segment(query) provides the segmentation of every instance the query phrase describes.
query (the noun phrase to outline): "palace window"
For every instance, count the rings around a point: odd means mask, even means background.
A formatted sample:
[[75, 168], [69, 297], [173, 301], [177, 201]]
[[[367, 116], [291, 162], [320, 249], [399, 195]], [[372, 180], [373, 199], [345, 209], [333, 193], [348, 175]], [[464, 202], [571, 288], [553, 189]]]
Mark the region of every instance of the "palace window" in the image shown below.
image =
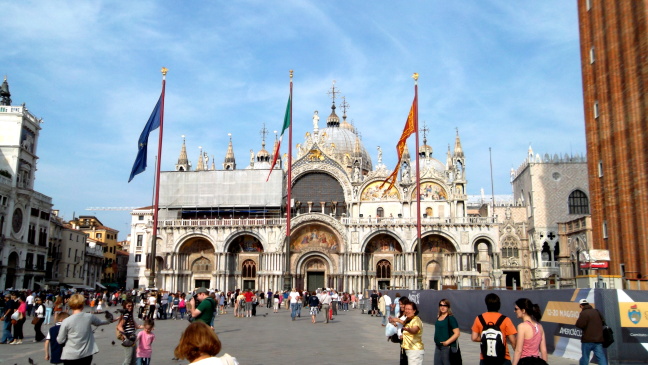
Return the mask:
[[513, 257], [518, 257], [519, 253], [518, 252], [518, 248], [517, 241], [514, 237], [508, 236], [503, 240], [501, 249], [502, 251], [502, 257], [506, 258]]
[[378, 279], [389, 279], [391, 276], [391, 263], [387, 260], [382, 260], [377, 263], [376, 271], [376, 275]]
[[587, 195], [583, 191], [579, 190], [574, 190], [569, 196], [568, 200], [569, 214], [589, 214], [589, 203]]
[[252, 260], [247, 260], [243, 262], [242, 267], [242, 276], [248, 278], [252, 278], [256, 277], [256, 263]]

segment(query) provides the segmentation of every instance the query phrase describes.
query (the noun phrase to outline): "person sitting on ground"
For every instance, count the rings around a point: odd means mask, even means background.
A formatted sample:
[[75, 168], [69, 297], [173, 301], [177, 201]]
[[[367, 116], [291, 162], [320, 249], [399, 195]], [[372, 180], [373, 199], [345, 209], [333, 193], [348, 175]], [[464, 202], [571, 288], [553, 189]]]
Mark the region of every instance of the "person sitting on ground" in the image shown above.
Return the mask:
[[218, 357], [215, 356], [221, 351], [221, 343], [217, 335], [209, 326], [202, 322], [196, 321], [188, 326], [182, 334], [179, 343], [174, 351], [175, 357], [179, 359], [187, 359], [191, 364], [206, 365], [239, 365], [238, 361], [233, 357], [228, 354]]

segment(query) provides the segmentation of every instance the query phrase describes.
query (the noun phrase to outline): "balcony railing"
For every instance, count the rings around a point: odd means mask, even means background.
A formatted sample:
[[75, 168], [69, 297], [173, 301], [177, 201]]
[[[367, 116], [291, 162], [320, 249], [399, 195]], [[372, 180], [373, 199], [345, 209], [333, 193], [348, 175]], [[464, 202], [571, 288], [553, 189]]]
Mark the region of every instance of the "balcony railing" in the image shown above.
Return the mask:
[[280, 218], [244, 218], [240, 219], [188, 219], [166, 220], [159, 220], [159, 228], [168, 227], [183, 227], [206, 226], [260, 226], [281, 225], [285, 224], [286, 219]]
[[[159, 228], [170, 227], [231, 226], [261, 226], [286, 225], [286, 218], [242, 218], [240, 219], [191, 219], [159, 220]], [[410, 218], [376, 217], [366, 218], [332, 217], [340, 220], [343, 224], [366, 225], [384, 224], [387, 225], [416, 225], [416, 218]], [[452, 217], [448, 218], [442, 217], [426, 217], [421, 219], [422, 225], [431, 224], [453, 225], [462, 224], [491, 224], [495, 223], [495, 217]]]

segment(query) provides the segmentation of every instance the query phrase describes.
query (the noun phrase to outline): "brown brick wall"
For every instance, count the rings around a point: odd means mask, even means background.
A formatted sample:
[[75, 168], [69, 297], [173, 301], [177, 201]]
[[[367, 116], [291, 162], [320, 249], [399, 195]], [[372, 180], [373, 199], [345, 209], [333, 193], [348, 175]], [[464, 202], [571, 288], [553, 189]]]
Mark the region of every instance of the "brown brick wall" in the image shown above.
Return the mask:
[[[620, 264], [624, 263], [627, 276], [631, 278], [648, 275], [648, 155], [648, 102], [648, 57], [647, 20], [648, 0], [611, 1], [597, 0], [578, 0], [586, 134], [590, 185], [590, 198], [593, 229], [593, 248], [609, 249], [611, 258], [610, 274], [620, 274]], [[594, 104], [598, 102], [599, 117], [594, 116]], [[603, 225], [606, 221], [608, 237], [603, 238]], [[603, 166], [603, 176], [599, 178], [599, 160]], [[590, 57], [590, 47], [594, 47], [594, 63]]]

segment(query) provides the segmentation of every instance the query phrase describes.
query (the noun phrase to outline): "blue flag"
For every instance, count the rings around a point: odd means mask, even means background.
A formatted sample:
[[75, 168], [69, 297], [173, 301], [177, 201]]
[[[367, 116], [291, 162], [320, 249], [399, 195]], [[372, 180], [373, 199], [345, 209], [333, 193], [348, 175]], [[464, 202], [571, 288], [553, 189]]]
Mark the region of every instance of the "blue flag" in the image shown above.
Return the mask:
[[131, 172], [128, 182], [132, 180], [134, 176], [144, 171], [147, 166], [147, 150], [148, 140], [150, 132], [156, 129], [160, 126], [161, 114], [161, 106], [163, 95], [162, 93], [151, 115], [140, 136], [138, 143], [138, 153]]

